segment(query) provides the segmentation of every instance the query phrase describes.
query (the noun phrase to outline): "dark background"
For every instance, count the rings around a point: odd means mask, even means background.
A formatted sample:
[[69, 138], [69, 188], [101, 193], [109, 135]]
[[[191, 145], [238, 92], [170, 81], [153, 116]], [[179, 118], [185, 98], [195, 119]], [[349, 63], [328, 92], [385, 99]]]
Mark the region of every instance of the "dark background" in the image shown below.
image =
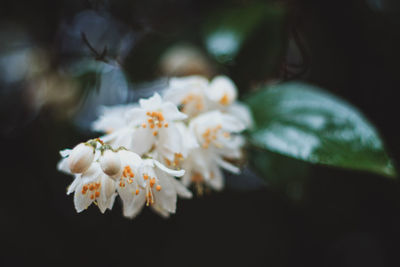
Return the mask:
[[[73, 108], [62, 101], [39, 105], [31, 104], [35, 87], [25, 75], [22, 81], [1, 81], [0, 133], [1, 165], [0, 266], [70, 266], [74, 265], [99, 266], [150, 266], [158, 264], [182, 266], [400, 266], [400, 187], [397, 181], [361, 172], [354, 172], [320, 166], [312, 166], [301, 199], [294, 200], [277, 187], [253, 183], [241, 189], [229, 184], [225, 191], [178, 202], [177, 214], [165, 221], [146, 208], [134, 221], [122, 218], [120, 202], [103, 216], [94, 206], [79, 215], [75, 212], [71, 196], [65, 196], [66, 188], [72, 179], [56, 170], [60, 149], [72, 146], [95, 135], [77, 123], [76, 115], [65, 115], [66, 110]], [[400, 82], [400, 9], [396, 1], [383, 0], [299, 1], [278, 2], [286, 11], [281, 29], [281, 51], [272, 69], [263, 75], [244, 69], [235, 61], [217, 70], [229, 75], [239, 84], [242, 96], [252, 90], [252, 85], [277, 79], [301, 79], [320, 86], [346, 99], [359, 108], [378, 128], [392, 157], [398, 162], [400, 158], [399, 98], [397, 93]], [[62, 69], [72, 61], [84, 58], [95, 61], [96, 54], [87, 49], [73, 51], [63, 46], [71, 39], [62, 26], [68, 25], [76, 14], [88, 9], [109, 14], [123, 25], [121, 32], [132, 30], [134, 41], [122, 64], [130, 82], [137, 84], [160, 77], [159, 71], [150, 63], [159, 51], [155, 44], [161, 46], [182, 38], [196, 44], [201, 43], [197, 31], [202, 23], [212, 12], [233, 6], [247, 7], [256, 1], [171, 1], [6, 1], [1, 3], [0, 24], [2, 32], [0, 46], [2, 55], [8, 54], [14, 39], [25, 40], [26, 47], [40, 47], [49, 61], [49, 71]], [[79, 94], [72, 106], [80, 104], [86, 94]], [[116, 58], [111, 43], [106, 58]], [[270, 36], [260, 35], [258, 41], [275, 40]], [[17, 35], [20, 30], [30, 38]], [[81, 40], [76, 47], [84, 46]], [[117, 35], [107, 40], [113, 42]], [[245, 175], [234, 179], [246, 179]], [[262, 55], [263, 51], [253, 51]]]

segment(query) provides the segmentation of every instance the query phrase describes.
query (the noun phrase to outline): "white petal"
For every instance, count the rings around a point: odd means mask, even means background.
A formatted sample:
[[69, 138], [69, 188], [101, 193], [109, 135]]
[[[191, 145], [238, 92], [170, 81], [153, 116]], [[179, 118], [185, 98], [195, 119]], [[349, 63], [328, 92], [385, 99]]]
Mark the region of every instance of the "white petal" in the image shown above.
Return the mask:
[[162, 164], [159, 162], [155, 160], [153, 160], [155, 165], [161, 170], [173, 176], [180, 177], [184, 175], [185, 171], [183, 170], [178, 170], [180, 171], [170, 169], [166, 167]]
[[224, 185], [224, 178], [222, 173], [218, 166], [216, 164], [212, 167], [211, 172], [212, 170], [213, 174], [206, 182], [215, 190], [219, 191], [223, 189]]
[[142, 108], [134, 108], [130, 110], [125, 114], [125, 116], [126, 120], [128, 124], [128, 125], [133, 126], [141, 125], [142, 123], [146, 121], [146, 110]]
[[174, 121], [185, 120], [187, 117], [187, 115], [179, 111], [176, 105], [171, 102], [165, 102], [162, 106], [162, 111], [167, 121]]
[[171, 213], [175, 213], [176, 208], [177, 194], [174, 188], [174, 187], [168, 178], [165, 174], [161, 172], [157, 172], [158, 183], [161, 187], [160, 191], [153, 190], [154, 202], [155, 200], [156, 205], [158, 205], [162, 208]]
[[226, 161], [225, 161], [222, 159], [218, 157], [215, 158], [217, 159], [215, 159], [218, 164], [219, 165], [223, 168], [233, 173], [238, 174], [240, 173], [240, 169], [237, 167]]
[[241, 103], [237, 102], [234, 102], [227, 110], [227, 112], [238, 119], [239, 120], [244, 124], [246, 128], [252, 128], [253, 126], [253, 121], [251, 113], [249, 108], [245, 105]]
[[84, 194], [82, 194], [82, 190], [83, 184], [81, 184], [76, 188], [74, 196], [74, 204], [75, 208], [78, 213], [81, 212], [86, 209], [91, 205], [94, 200], [90, 199], [90, 193], [88, 192]]
[[68, 174], [71, 174], [71, 172], [68, 165], [68, 158], [64, 158], [60, 160], [57, 165], [57, 170], [61, 171]]
[[145, 192], [146, 191], [142, 190], [141, 191], [135, 198], [135, 200], [127, 205], [124, 202], [123, 207], [123, 214], [124, 216], [129, 218], [133, 218], [139, 214], [145, 203]]
[[131, 146], [130, 144], [130, 149], [134, 152], [140, 155], [142, 155], [145, 153], [149, 152], [149, 151], [155, 142], [155, 137], [154, 137], [149, 129], [138, 128], [133, 132]]
[[192, 198], [192, 192], [186, 188], [183, 184], [174, 178], [172, 177], [168, 178], [174, 187], [178, 195], [183, 198]]
[[170, 213], [167, 211], [163, 209], [158, 205], [154, 204], [152, 204], [151, 207], [153, 210], [155, 212], [160, 215], [160, 216], [164, 218], [168, 218], [170, 217]]
[[60, 155], [65, 158], [65, 157], [69, 156], [69, 155], [72, 150], [70, 149], [65, 149], [60, 151], [59, 150]]
[[74, 181], [68, 186], [67, 191], [67, 195], [68, 195], [74, 192], [76, 188], [82, 181], [81, 177], [79, 176], [81, 175], [76, 175]]
[[140, 98], [139, 103], [141, 107], [142, 108], [146, 110], [158, 109], [162, 102], [162, 100], [161, 96], [157, 93], [156, 92], [153, 96], [147, 99], [141, 99]]

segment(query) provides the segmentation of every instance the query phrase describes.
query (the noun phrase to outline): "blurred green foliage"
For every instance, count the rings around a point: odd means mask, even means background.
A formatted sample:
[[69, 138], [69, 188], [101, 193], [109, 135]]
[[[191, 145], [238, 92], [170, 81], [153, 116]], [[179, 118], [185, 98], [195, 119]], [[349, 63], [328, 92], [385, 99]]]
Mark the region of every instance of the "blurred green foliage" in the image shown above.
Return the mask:
[[253, 113], [256, 126], [249, 135], [250, 142], [255, 146], [298, 159], [313, 163], [317, 163], [346, 168], [369, 171], [390, 177], [396, 177], [396, 172], [386, 152], [382, 141], [375, 128], [355, 107], [336, 97], [316, 87], [307, 84], [296, 82], [289, 82], [263, 88], [258, 92], [246, 99]]

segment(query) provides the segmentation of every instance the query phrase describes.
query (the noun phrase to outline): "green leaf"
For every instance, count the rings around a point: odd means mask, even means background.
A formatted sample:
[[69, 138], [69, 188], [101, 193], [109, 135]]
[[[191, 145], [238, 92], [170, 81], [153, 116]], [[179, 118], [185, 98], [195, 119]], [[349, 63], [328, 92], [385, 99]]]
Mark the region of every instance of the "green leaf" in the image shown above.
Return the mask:
[[256, 125], [249, 135], [250, 142], [256, 146], [291, 157], [313, 163], [320, 163], [340, 167], [368, 171], [391, 177], [396, 177], [396, 171], [386, 153], [382, 142], [375, 128], [357, 109], [341, 99], [313, 86], [297, 82], [289, 82], [280, 84], [262, 89], [246, 100], [252, 111]]

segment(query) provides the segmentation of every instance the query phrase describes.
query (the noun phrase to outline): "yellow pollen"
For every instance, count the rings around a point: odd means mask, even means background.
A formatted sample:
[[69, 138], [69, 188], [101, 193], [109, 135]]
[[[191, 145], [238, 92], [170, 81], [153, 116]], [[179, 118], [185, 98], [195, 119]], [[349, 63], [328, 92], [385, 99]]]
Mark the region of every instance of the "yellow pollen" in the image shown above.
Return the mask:
[[153, 134], [153, 136], [157, 136], [158, 132], [156, 131], [154, 131]]
[[142, 123], [142, 127], [145, 128], [147, 127], [146, 123]]
[[140, 191], [139, 189], [136, 189], [135, 194], [138, 195]]
[[146, 180], [150, 177], [146, 174], [143, 174], [144, 181], [145, 180]]
[[100, 192], [98, 191], [95, 192], [95, 197], [98, 198], [100, 196]]
[[156, 183], [155, 178], [152, 178], [150, 181], [150, 187], [153, 187], [155, 184]]
[[227, 93], [225, 93], [222, 98], [221, 98], [219, 102], [220, 102], [220, 104], [224, 105], [228, 105], [229, 103], [229, 98]]
[[159, 185], [157, 185], [156, 188], [157, 191], [160, 191], [161, 190], [161, 186]]
[[89, 190], [92, 191], [96, 188], [95, 187], [92, 183], [89, 187]]
[[92, 200], [96, 197], [93, 195], [94, 194], [90, 195], [90, 199]]
[[165, 123], [164, 126], [166, 128], [168, 128], [168, 123]]
[[151, 124], [149, 127], [152, 129], [154, 129], [155, 125], [154, 127], [154, 124]]

